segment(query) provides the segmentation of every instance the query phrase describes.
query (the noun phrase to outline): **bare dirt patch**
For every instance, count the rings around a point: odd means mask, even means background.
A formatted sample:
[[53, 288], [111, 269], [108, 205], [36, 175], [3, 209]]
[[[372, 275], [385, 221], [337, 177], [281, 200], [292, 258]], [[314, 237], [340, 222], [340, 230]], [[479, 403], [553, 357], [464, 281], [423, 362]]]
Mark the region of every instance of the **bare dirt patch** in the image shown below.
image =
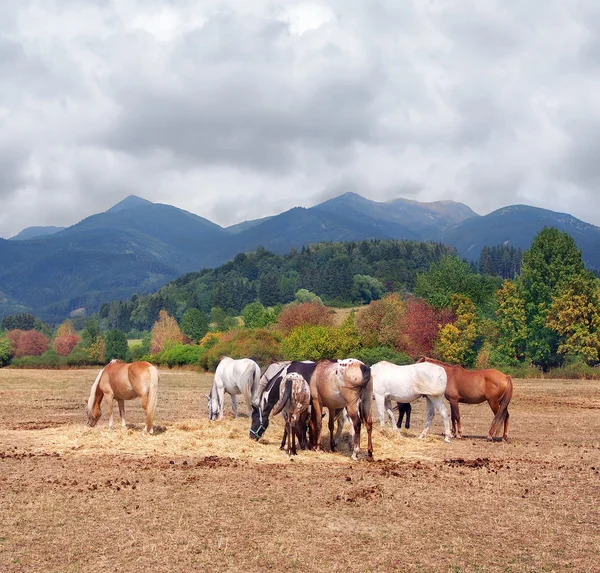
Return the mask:
[[126, 403], [128, 428], [108, 431], [105, 416], [94, 429], [85, 425], [84, 403], [97, 371], [91, 370], [61, 372], [4, 370], [0, 370], [0, 571], [291, 571], [595, 571], [599, 559], [600, 411], [592, 407], [600, 402], [600, 383], [593, 381], [516, 381], [511, 413], [511, 443], [488, 443], [485, 438], [492, 415], [487, 405], [462, 407], [463, 423], [469, 438], [444, 444], [437, 416], [429, 439], [417, 440], [425, 419], [425, 404], [416, 402], [411, 431], [374, 430], [375, 462], [351, 462], [347, 435], [337, 453], [300, 452], [292, 461], [278, 449], [283, 425], [276, 417], [260, 444], [248, 439], [249, 422], [243, 402], [237, 406], [241, 416], [233, 421], [229, 406], [222, 422], [207, 421], [205, 393], [213, 379], [206, 374], [162, 371], [157, 422], [160, 431], [152, 437], [143, 433], [143, 412], [137, 402]]

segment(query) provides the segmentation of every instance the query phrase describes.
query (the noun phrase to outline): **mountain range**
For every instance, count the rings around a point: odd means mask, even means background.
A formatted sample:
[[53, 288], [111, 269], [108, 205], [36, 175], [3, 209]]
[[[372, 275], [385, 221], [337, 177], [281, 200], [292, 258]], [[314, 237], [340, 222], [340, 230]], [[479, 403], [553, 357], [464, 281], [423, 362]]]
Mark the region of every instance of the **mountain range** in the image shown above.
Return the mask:
[[0, 239], [0, 315], [29, 311], [47, 321], [58, 322], [73, 311], [94, 312], [102, 302], [130, 298], [133, 293], [151, 292], [184, 273], [222, 264], [240, 252], [255, 250], [259, 246], [280, 253], [312, 243], [328, 241], [354, 241], [368, 239], [406, 239], [436, 241], [455, 246], [460, 256], [469, 259], [478, 259], [483, 247], [504, 244], [527, 249], [535, 235], [545, 226], [553, 226], [570, 234], [581, 249], [587, 268], [600, 270], [600, 228], [565, 214], [523, 205], [508, 206], [484, 216], [479, 215], [462, 203], [447, 201], [425, 203], [404, 199], [381, 202], [372, 201], [354, 193], [346, 193], [310, 208], [297, 207], [275, 216], [245, 222], [224, 228], [206, 219], [169, 205], [153, 203], [132, 195], [105, 212], [91, 216], [70, 227], [30, 227], [8, 240]]

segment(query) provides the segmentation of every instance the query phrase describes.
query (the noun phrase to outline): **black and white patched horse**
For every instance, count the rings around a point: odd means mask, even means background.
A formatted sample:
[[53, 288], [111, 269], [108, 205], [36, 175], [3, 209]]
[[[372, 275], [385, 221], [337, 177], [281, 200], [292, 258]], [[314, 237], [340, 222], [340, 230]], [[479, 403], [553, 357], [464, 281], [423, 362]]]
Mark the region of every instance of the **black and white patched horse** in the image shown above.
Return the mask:
[[[264, 389], [252, 406], [250, 438], [258, 440], [263, 436], [269, 424], [269, 417], [272, 410], [279, 399], [280, 395], [280, 385], [283, 378], [289, 373], [300, 373], [309, 384], [312, 375], [316, 366], [316, 362], [308, 361], [294, 361], [296, 362], [273, 363], [267, 368], [261, 377], [259, 387]], [[298, 432], [298, 437], [303, 450], [306, 446], [306, 428], [297, 428]]]

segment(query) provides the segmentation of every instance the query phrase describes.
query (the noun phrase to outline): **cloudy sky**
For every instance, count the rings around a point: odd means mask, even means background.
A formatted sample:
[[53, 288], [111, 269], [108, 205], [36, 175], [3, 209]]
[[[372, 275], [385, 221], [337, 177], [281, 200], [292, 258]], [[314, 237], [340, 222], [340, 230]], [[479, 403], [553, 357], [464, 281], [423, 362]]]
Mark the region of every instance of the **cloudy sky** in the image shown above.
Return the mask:
[[29, 225], [68, 225], [108, 208], [130, 194], [178, 206], [223, 225], [277, 213], [297, 205], [310, 206], [350, 189], [375, 200], [405, 197], [424, 201], [446, 199], [462, 201], [482, 215], [507, 204], [524, 203], [567, 212], [600, 226], [600, 4], [595, 0], [368, 0], [293, 1], [271, 0], [4, 0], [0, 6], [0, 237], [9, 237]]

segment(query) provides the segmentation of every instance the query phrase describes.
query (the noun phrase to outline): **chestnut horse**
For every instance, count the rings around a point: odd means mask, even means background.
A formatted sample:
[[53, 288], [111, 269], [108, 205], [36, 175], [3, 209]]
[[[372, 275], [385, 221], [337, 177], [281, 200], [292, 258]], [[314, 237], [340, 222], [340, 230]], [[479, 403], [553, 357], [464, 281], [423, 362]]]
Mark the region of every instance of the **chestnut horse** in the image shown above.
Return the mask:
[[371, 403], [373, 391], [373, 384], [370, 367], [356, 359], [349, 359], [333, 361], [327, 360], [320, 361], [316, 366], [310, 380], [310, 385], [312, 404], [310, 423], [312, 447], [317, 450], [321, 450], [322, 409], [326, 406], [329, 412], [329, 423], [331, 451], [335, 451], [335, 442], [333, 433], [336, 410], [346, 409], [354, 427], [353, 450], [352, 459], [357, 460], [360, 447], [360, 439], [361, 421], [365, 423], [367, 429], [368, 441], [367, 457], [370, 462], [373, 458]]
[[487, 401], [494, 414], [493, 420], [488, 432], [488, 440], [492, 441], [503, 427], [503, 439], [508, 441], [508, 430], [509, 414], [507, 409], [513, 393], [513, 382], [511, 377], [495, 369], [473, 370], [468, 370], [458, 365], [453, 365], [428, 357], [423, 357], [417, 362], [430, 362], [442, 366], [447, 372], [447, 382], [445, 396], [451, 407], [452, 432], [455, 437], [462, 438], [462, 426], [460, 418], [459, 403], [478, 404]]
[[143, 362], [125, 363], [114, 358], [110, 363], [101, 370], [92, 386], [89, 398], [86, 402], [86, 412], [89, 426], [95, 426], [101, 415], [101, 399], [106, 398], [109, 418], [109, 429], [113, 428], [113, 399], [116, 399], [119, 407], [122, 428], [126, 428], [124, 401], [138, 397], [146, 414], [146, 422], [145, 431], [151, 434], [153, 433], [153, 422], [156, 408], [159, 377], [158, 370], [151, 363]]

